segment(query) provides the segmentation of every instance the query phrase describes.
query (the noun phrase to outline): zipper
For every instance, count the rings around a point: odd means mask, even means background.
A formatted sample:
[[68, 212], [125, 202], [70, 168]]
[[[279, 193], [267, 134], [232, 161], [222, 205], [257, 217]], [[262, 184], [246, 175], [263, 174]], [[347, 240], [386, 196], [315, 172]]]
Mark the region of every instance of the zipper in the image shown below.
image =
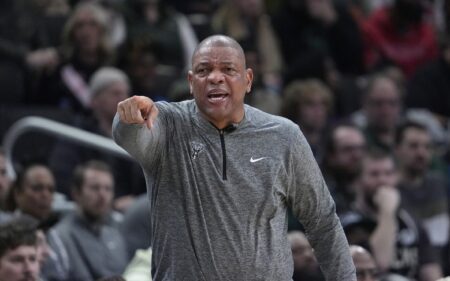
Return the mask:
[[224, 129], [220, 129], [222, 130], [219, 130], [221, 144], [222, 152], [223, 168], [222, 177], [223, 175], [223, 180], [227, 180], [226, 165], [226, 152], [224, 136]]

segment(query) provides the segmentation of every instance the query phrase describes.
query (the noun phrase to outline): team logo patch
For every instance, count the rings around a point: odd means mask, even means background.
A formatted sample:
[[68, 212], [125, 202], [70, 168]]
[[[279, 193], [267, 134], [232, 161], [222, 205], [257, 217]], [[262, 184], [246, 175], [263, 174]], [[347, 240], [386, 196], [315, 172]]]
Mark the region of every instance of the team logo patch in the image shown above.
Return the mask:
[[198, 157], [199, 153], [200, 153], [204, 150], [205, 146], [204, 144], [196, 141], [192, 141], [191, 144], [191, 156], [192, 160], [194, 160]]

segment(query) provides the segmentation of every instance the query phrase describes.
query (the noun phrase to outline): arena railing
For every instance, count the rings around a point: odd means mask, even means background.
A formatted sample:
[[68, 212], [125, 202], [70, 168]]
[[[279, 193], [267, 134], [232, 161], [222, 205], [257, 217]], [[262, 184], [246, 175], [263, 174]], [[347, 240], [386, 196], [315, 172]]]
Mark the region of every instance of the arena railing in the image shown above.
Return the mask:
[[77, 144], [83, 145], [103, 151], [117, 156], [131, 159], [128, 153], [116, 144], [112, 139], [85, 131], [75, 127], [71, 126], [42, 117], [33, 116], [29, 116], [17, 120], [6, 132], [3, 139], [3, 146], [5, 153], [7, 174], [12, 179], [16, 179], [16, 173], [14, 169], [13, 152], [14, 145], [22, 134], [32, 131], [36, 131], [50, 135], [66, 139]]

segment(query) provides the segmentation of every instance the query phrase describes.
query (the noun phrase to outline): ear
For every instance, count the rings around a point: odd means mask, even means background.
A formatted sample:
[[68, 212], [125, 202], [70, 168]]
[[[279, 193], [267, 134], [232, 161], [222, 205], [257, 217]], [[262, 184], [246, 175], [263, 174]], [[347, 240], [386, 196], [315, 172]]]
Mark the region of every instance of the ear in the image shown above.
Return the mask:
[[249, 93], [251, 90], [254, 74], [253, 76], [253, 70], [251, 68], [247, 68], [246, 73], [247, 82], [247, 86], [246, 93]]
[[193, 75], [194, 75], [192, 71], [190, 71], [192, 70], [188, 71], [188, 77], [187, 77], [189, 82], [189, 86], [190, 94], [193, 95], [193, 84], [192, 86], [193, 80]]

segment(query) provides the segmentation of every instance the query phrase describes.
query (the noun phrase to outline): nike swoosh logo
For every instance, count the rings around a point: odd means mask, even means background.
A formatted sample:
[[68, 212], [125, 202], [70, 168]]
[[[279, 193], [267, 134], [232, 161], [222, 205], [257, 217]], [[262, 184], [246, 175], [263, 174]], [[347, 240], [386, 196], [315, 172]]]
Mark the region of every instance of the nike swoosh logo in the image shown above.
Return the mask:
[[253, 157], [251, 157], [250, 162], [253, 163], [257, 162], [266, 158], [268, 157], [264, 157], [253, 159]]

